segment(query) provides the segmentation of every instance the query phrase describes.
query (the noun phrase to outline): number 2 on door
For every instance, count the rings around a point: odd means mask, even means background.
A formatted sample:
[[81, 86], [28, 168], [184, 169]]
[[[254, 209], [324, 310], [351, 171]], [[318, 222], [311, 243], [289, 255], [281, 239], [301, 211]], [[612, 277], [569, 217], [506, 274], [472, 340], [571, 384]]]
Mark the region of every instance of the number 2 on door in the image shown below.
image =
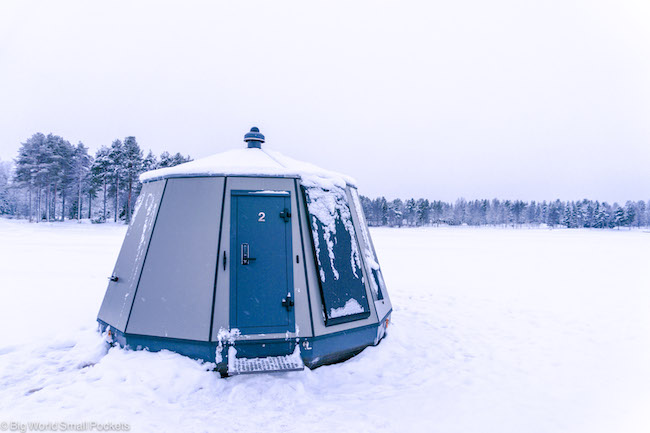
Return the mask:
[[258, 220], [260, 222], [265, 222], [265, 212], [259, 212], [258, 217], [259, 217]]

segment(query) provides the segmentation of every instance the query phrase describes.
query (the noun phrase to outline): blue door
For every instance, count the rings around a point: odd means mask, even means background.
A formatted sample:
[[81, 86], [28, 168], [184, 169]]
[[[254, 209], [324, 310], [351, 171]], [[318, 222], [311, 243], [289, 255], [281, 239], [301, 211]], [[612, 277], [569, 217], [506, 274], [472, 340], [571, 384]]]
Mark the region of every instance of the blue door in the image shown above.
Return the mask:
[[293, 287], [290, 193], [283, 191], [232, 191], [231, 205], [231, 297], [230, 320], [231, 328], [237, 328], [244, 334], [279, 333], [294, 332]]

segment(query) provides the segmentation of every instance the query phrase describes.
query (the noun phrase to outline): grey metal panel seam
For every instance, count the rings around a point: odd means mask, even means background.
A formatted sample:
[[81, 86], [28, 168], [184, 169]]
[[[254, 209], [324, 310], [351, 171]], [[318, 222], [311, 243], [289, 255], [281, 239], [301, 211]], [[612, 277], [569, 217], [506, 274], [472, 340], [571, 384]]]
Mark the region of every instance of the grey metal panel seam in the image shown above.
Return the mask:
[[[214, 315], [216, 296], [217, 284], [217, 280], [219, 272], [219, 263], [221, 256], [221, 240], [223, 225], [223, 219], [225, 204], [225, 198], [227, 187], [228, 177], [225, 177], [222, 195], [221, 206], [221, 210], [219, 232], [217, 254], [215, 274], [213, 291], [212, 304], [210, 325], [208, 341], [212, 341], [213, 326], [214, 320]], [[222, 253], [225, 254], [225, 251]]]
[[302, 227], [302, 223], [301, 204], [305, 206], [305, 202], [301, 203], [300, 200], [301, 196], [299, 192], [300, 188], [298, 185], [298, 181], [294, 179], [294, 186], [296, 197], [296, 205], [298, 217], [299, 230], [300, 234], [300, 238], [302, 253], [302, 263], [305, 276], [305, 283], [308, 301], [308, 308], [310, 320], [311, 334], [314, 337], [314, 329], [312, 308], [309, 288], [308, 275], [305, 250], [304, 241], [304, 233]]
[[165, 191], [167, 187], [167, 179], [165, 179], [165, 185], [164, 185], [156, 215], [147, 247], [138, 278], [138, 282], [135, 289], [126, 323], [124, 329], [124, 333], [128, 333], [128, 327], [132, 312], [133, 308], [137, 295], [138, 290], [140, 283], [141, 278], [145, 267], [146, 261], [151, 243], [160, 211], [163, 205], [164, 195], [165, 197]]

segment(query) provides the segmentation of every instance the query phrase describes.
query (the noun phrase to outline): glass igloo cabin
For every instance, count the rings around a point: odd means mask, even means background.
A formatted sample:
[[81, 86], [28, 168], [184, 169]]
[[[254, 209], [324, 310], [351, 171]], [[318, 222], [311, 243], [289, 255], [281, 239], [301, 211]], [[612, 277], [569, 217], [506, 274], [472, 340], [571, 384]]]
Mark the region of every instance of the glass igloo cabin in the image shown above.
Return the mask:
[[150, 171], [141, 176], [143, 186], [98, 315], [99, 328], [114, 342], [124, 347], [154, 351], [166, 349], [194, 358], [215, 363], [221, 375], [312, 368], [348, 359], [370, 345], [377, 345], [385, 335], [392, 308], [354, 182], [351, 178], [319, 168], [262, 148], [264, 137], [256, 127], [244, 136], [247, 146], [169, 168]]

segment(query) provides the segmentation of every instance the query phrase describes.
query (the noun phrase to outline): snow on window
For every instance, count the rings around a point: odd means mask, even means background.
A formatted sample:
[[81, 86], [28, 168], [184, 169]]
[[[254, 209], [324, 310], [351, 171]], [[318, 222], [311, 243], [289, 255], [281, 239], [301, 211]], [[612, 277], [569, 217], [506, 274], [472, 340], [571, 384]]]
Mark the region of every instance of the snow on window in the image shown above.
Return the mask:
[[[359, 278], [357, 271], [361, 265], [356, 239], [349, 206], [348, 206], [344, 189], [339, 187], [334, 187], [330, 190], [326, 190], [316, 187], [306, 188], [308, 199], [308, 208], [309, 212], [312, 217], [312, 230], [317, 233], [321, 230], [325, 241], [331, 268], [334, 275], [334, 279], [338, 280], [340, 277], [335, 265], [336, 261], [335, 248], [336, 240], [337, 225], [342, 224], [352, 241], [351, 246], [350, 260], [351, 268], [355, 277]], [[325, 274], [319, 257], [319, 266], [321, 269], [321, 280], [325, 282]], [[316, 251], [320, 248], [318, 236], [314, 236]]]
[[[307, 205], [317, 263], [319, 268], [320, 286], [323, 298], [326, 325], [335, 324], [358, 319], [358, 313], [370, 314], [363, 276], [361, 256], [351, 212], [344, 186], [330, 185], [326, 188], [312, 183], [307, 185], [303, 184]], [[345, 316], [356, 316], [346, 320]]]
[[356, 300], [351, 298], [347, 301], [343, 307], [338, 308], [330, 310], [330, 317], [335, 318], [357, 314], [365, 312], [363, 308]]

